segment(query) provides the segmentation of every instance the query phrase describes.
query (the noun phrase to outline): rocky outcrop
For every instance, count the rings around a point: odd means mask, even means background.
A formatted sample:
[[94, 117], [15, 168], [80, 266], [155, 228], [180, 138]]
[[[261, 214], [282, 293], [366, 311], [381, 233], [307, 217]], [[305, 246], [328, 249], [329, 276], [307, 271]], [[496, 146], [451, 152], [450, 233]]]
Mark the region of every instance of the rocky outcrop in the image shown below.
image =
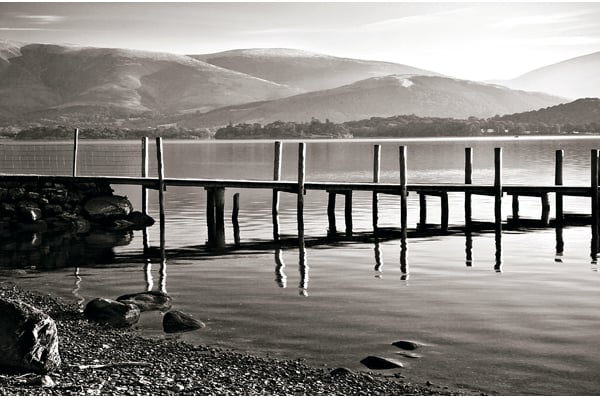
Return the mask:
[[193, 318], [192, 316], [176, 310], [174, 310], [166, 313], [163, 318], [163, 330], [167, 333], [178, 333], [196, 330], [205, 327], [203, 323]]
[[134, 324], [139, 320], [140, 314], [140, 310], [136, 305], [124, 303], [118, 301], [102, 298], [95, 298], [87, 304], [84, 310], [84, 314], [87, 319], [103, 324], [107, 324], [116, 328], [121, 328], [128, 327]]
[[132, 212], [132, 206], [130, 202], [126, 197], [120, 196], [105, 196], [93, 197], [84, 203], [84, 210], [90, 220], [100, 222], [107, 222], [126, 218]]
[[34, 372], [44, 374], [57, 369], [61, 363], [58, 346], [58, 337], [56, 325], [53, 319], [41, 311], [32, 306], [16, 300], [0, 299], [0, 367], [14, 371]]
[[170, 309], [172, 304], [171, 303], [172, 299], [168, 294], [154, 291], [143, 292], [123, 295], [117, 298], [117, 301], [128, 304], [134, 304], [139, 308], [141, 312], [156, 310], [162, 311], [166, 311]]
[[378, 370], [399, 368], [403, 368], [403, 364], [400, 362], [393, 359], [374, 356], [369, 356], [360, 361], [363, 365], [370, 369]]

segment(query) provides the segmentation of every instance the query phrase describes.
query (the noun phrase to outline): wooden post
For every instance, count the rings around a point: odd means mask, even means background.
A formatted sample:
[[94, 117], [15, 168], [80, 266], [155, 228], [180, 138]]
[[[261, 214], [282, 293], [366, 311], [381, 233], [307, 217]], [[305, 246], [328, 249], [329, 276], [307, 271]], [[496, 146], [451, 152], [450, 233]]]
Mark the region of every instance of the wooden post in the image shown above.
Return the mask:
[[74, 178], [77, 174], [77, 169], [78, 149], [78, 138], [79, 132], [78, 128], [74, 128], [74, 141], [73, 150], [72, 171], [72, 175]]
[[[381, 145], [377, 144], [374, 147], [373, 172], [373, 183], [380, 183], [380, 174], [381, 152]], [[378, 228], [378, 193], [373, 190], [372, 199], [372, 217], [373, 233], [377, 232]]]
[[346, 236], [351, 237], [353, 233], [352, 207], [352, 191], [350, 190], [346, 192], [345, 192], [344, 196], [345, 200], [345, 218]]
[[542, 225], [547, 226], [549, 222], [549, 215], [550, 207], [548, 193], [541, 193], [541, 204], [542, 208], [541, 217], [541, 221]]
[[441, 230], [443, 231], [447, 231], [448, 229], [449, 212], [448, 193], [446, 192], [442, 192], [441, 195]]
[[225, 193], [225, 188], [216, 188], [214, 191], [214, 200], [215, 208], [214, 206], [215, 216], [215, 241], [216, 247], [221, 247], [225, 246], [225, 219], [224, 215]]
[[[472, 169], [473, 161], [472, 148], [468, 147], [465, 150], [465, 184], [472, 184]], [[472, 206], [471, 202], [472, 194], [465, 191], [465, 201], [464, 206], [465, 220], [465, 224], [466, 228], [470, 228], [471, 224], [472, 214]]]
[[517, 194], [513, 194], [512, 197], [512, 205], [513, 221], [514, 223], [518, 223], [519, 221], [519, 198]]
[[598, 247], [598, 206], [599, 202], [598, 191], [598, 179], [599, 175], [598, 171], [599, 157], [599, 151], [595, 149], [591, 151], [591, 214], [592, 218], [591, 227], [592, 231], [591, 250], [591, 256], [593, 261], [596, 261], [597, 257]]
[[327, 210], [329, 227], [328, 228], [328, 235], [334, 235], [337, 233], [336, 222], [335, 208], [336, 202], [336, 193], [330, 191], [328, 194], [328, 205]]
[[407, 173], [406, 146], [400, 146], [399, 149], [400, 188], [401, 208], [401, 227], [402, 239], [406, 240], [407, 236]]
[[238, 221], [239, 213], [239, 193], [235, 193], [233, 196], [232, 222], [234, 231], [234, 242], [236, 246], [240, 246], [240, 236], [239, 219]]
[[502, 226], [501, 221], [502, 223], [502, 194], [503, 196], [502, 187], [502, 148], [494, 148], [494, 164], [495, 176], [494, 180], [495, 202], [495, 221], [496, 229], [501, 231]]
[[164, 167], [163, 148], [162, 137], [156, 137], [157, 162], [158, 182], [159, 206], [159, 210], [160, 240], [161, 250], [164, 250], [165, 238], [165, 215], [164, 192], [165, 187], [164, 184]]
[[420, 211], [419, 224], [419, 228], [421, 229], [425, 229], [426, 227], [427, 211], [426, 195], [422, 193], [419, 193], [419, 207]]
[[208, 246], [213, 247], [215, 246], [216, 238], [216, 233], [215, 210], [215, 192], [214, 188], [206, 188], [207, 197], [206, 202], [206, 213], [207, 231], [208, 237], [207, 242]]
[[[280, 194], [278, 190], [273, 190], [272, 203], [272, 211], [273, 233], [273, 239], [278, 242], [280, 235], [279, 212], [279, 206]], [[282, 145], [281, 141], [276, 141], [274, 147], [274, 167], [273, 180], [278, 182], [281, 178], [282, 150]]]
[[297, 204], [297, 221], [298, 235], [301, 242], [302, 249], [304, 249], [304, 206], [305, 184], [305, 170], [306, 148], [305, 143], [301, 142], [298, 146], [298, 171]]
[[[556, 218], [555, 216], [556, 239], [556, 252], [558, 256], [562, 256], [564, 249], [564, 244], [562, 231], [563, 227], [563, 195], [557, 192], [555, 196]], [[555, 155], [555, 185], [559, 186], [563, 186], [563, 166], [564, 150], [556, 150]]]
[[[149, 170], [148, 153], [148, 137], [142, 137], [141, 170], [141, 177], [148, 177]], [[141, 195], [142, 193], [142, 213], [147, 215], [148, 211], [148, 199], [147, 195], [148, 191], [146, 187], [143, 185]]]

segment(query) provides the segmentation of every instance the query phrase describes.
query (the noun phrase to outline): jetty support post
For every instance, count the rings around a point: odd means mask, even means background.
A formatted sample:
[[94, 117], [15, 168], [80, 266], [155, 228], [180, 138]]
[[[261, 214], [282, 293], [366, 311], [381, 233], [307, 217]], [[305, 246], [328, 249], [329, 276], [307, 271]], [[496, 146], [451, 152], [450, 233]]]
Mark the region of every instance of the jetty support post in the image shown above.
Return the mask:
[[332, 236], [336, 235], [337, 231], [336, 222], [335, 208], [336, 202], [336, 192], [328, 191], [328, 204], [327, 208], [328, 222], [328, 230], [327, 232], [328, 236]]
[[549, 215], [550, 211], [549, 196], [547, 192], [542, 192], [541, 195], [541, 204], [542, 208], [541, 217], [541, 224], [544, 226], [548, 226], [549, 222]]
[[402, 239], [406, 241], [407, 235], [407, 198], [408, 194], [407, 189], [407, 170], [406, 147], [401, 145], [399, 148], [399, 160], [400, 182], [401, 213], [401, 231]]
[[[381, 153], [381, 145], [377, 143], [374, 147], [373, 170], [373, 183], [380, 183], [380, 175]], [[372, 196], [372, 220], [373, 232], [376, 233], [378, 229], [378, 194], [374, 189]]]
[[419, 216], [419, 229], [425, 229], [426, 227], [427, 215], [427, 201], [426, 194], [422, 193], [419, 193], [419, 207], [420, 211]]
[[595, 149], [591, 151], [591, 215], [592, 219], [591, 224], [592, 233], [591, 248], [591, 259], [596, 262], [598, 249], [598, 225], [599, 221], [598, 210], [599, 199], [598, 194], [598, 179], [599, 175], [598, 171], [599, 159], [599, 151]]
[[213, 188], [205, 188], [207, 196], [206, 201], [206, 213], [207, 233], [208, 237], [207, 241], [207, 245], [214, 248], [216, 240], [216, 232], [215, 209], [215, 192]]
[[502, 148], [494, 148], [494, 169], [495, 173], [494, 180], [495, 216], [495, 226], [497, 230], [501, 231], [502, 227], [502, 197], [503, 193], [502, 188]]
[[352, 190], [347, 190], [349, 191], [344, 192], [345, 204], [345, 218], [346, 236], [350, 238], [353, 234], [353, 230], [352, 209]]
[[304, 252], [304, 207], [305, 185], [305, 176], [306, 146], [304, 142], [300, 142], [298, 146], [298, 176], [297, 199], [297, 224], [299, 243], [300, 252]]
[[165, 188], [164, 179], [164, 165], [163, 148], [162, 137], [156, 137], [157, 164], [158, 182], [159, 208], [160, 241], [161, 252], [164, 251], [165, 237], [165, 213], [164, 192]]
[[[148, 137], [143, 137], [141, 140], [141, 176], [144, 178], [148, 177], [149, 172], [148, 149], [148, 143], [149, 145]], [[142, 213], [147, 215], [148, 209], [148, 190], [146, 186], [142, 186]]]
[[[279, 210], [280, 194], [278, 190], [274, 189], [272, 195], [272, 213], [273, 233], [273, 237], [274, 241], [278, 241], [280, 237]], [[281, 178], [282, 152], [282, 145], [281, 141], [276, 141], [274, 145], [274, 163], [273, 180], [278, 182]]]
[[224, 218], [225, 188], [221, 187], [214, 188], [206, 188], [207, 194], [207, 207], [206, 205], [207, 216], [208, 246], [212, 248], [220, 248], [225, 246], [225, 225]]
[[74, 140], [73, 149], [72, 170], [72, 175], [73, 177], [77, 176], [78, 151], [79, 128], [75, 128], [74, 131]]
[[[464, 183], [467, 185], [471, 185], [472, 181], [473, 159], [472, 148], [468, 147], [465, 150], [465, 178]], [[472, 193], [465, 191], [465, 200], [464, 204], [465, 222], [465, 226], [467, 229], [471, 228], [472, 214]]]
[[233, 196], [233, 200], [232, 221], [234, 233], [234, 242], [236, 246], [240, 246], [240, 239], [239, 216], [239, 193], [235, 193]]
[[[563, 194], [556, 192], [555, 197], [555, 201], [556, 213], [555, 217], [556, 239], [556, 252], [557, 256], [562, 256], [564, 249], [564, 244], [562, 231], [563, 229]], [[563, 166], [564, 150], [556, 150], [555, 155], [555, 186], [563, 186]]]

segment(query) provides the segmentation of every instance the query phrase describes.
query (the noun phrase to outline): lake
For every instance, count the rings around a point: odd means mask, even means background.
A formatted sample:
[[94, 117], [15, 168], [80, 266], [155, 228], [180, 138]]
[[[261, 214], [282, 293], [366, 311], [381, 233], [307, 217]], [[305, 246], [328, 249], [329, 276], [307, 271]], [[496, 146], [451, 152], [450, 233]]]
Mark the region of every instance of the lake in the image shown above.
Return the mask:
[[[137, 231], [116, 245], [82, 242], [89, 249], [65, 249], [59, 266], [41, 268], [17, 259], [11, 268], [24, 268], [25, 272], [3, 271], [0, 278], [81, 303], [99, 296], [112, 298], [150, 288], [163, 289], [173, 296], [174, 308], [189, 313], [206, 324], [206, 328], [180, 336], [183, 340], [283, 358], [304, 358], [315, 366], [364, 368], [359, 361], [370, 354], [401, 360], [406, 367], [400, 371], [408, 379], [505, 395], [528, 394], [597, 394], [599, 389], [600, 347], [595, 343], [600, 327], [600, 274], [590, 255], [590, 226], [575, 226], [564, 229], [565, 251], [559, 262], [556, 257], [554, 229], [503, 232], [500, 268], [497, 263], [494, 233], [481, 233], [472, 235], [472, 265], [466, 266], [466, 236], [458, 234], [407, 239], [406, 269], [401, 269], [401, 242], [393, 239], [376, 243], [352, 242], [326, 242], [306, 247], [306, 262], [301, 262], [297, 247], [249, 250], [217, 255], [191, 250], [207, 240], [205, 220], [206, 192], [198, 188], [168, 187], [166, 194], [166, 264], [161, 268], [159, 260], [146, 265], [142, 257], [142, 234]], [[307, 181], [372, 181], [373, 143], [382, 145], [381, 182], [399, 182], [398, 146], [408, 147], [408, 183], [464, 182], [464, 147], [473, 147], [473, 184], [493, 184], [493, 147], [504, 147], [504, 184], [553, 184], [555, 149], [565, 149], [564, 185], [589, 185], [590, 149], [600, 148], [599, 138], [515, 138], [507, 139], [399, 140], [363, 141], [359, 140], [307, 141]], [[263, 141], [165, 141], [165, 176], [271, 180], [273, 171], [273, 142]], [[140, 175], [140, 142], [82, 142], [80, 154], [79, 174]], [[70, 174], [70, 145], [57, 143], [9, 143], [4, 149], [3, 172], [38, 172]], [[234, 241], [230, 220], [233, 193], [239, 192], [241, 242], [264, 242], [272, 238], [270, 190], [226, 190], [227, 243]], [[327, 235], [327, 193], [309, 191], [305, 199], [305, 231], [307, 238]], [[353, 194], [354, 230], [359, 233], [371, 231], [371, 193]], [[379, 226], [397, 228], [400, 224], [399, 197], [380, 194]], [[281, 233], [292, 236], [296, 233], [296, 195], [281, 193]], [[282, 180], [296, 180], [297, 142], [284, 140]], [[494, 221], [493, 197], [473, 196], [473, 220]], [[140, 333], [163, 337], [160, 313], [143, 313], [139, 326]], [[450, 225], [461, 225], [464, 219], [463, 194], [449, 194]], [[408, 339], [426, 344], [416, 351], [422, 358], [404, 358], [391, 342]], [[539, 197], [521, 199], [520, 216], [539, 219], [541, 211]], [[589, 213], [590, 198], [565, 197], [566, 213]], [[419, 197], [412, 192], [408, 200], [408, 228], [414, 228], [419, 218]], [[140, 187], [115, 186], [116, 193], [127, 195], [138, 209], [141, 202]], [[428, 222], [440, 223], [439, 197], [428, 199]], [[158, 219], [157, 192], [150, 192], [150, 214]], [[343, 199], [337, 199], [338, 230], [343, 230]], [[503, 219], [512, 213], [510, 196], [503, 196]], [[157, 224], [149, 229], [150, 244], [158, 245], [159, 233]], [[554, 198], [551, 194], [551, 218], [554, 214]], [[151, 176], [157, 171], [152, 157]], [[189, 248], [189, 255], [174, 255]], [[86, 261], [77, 259], [87, 251]]]

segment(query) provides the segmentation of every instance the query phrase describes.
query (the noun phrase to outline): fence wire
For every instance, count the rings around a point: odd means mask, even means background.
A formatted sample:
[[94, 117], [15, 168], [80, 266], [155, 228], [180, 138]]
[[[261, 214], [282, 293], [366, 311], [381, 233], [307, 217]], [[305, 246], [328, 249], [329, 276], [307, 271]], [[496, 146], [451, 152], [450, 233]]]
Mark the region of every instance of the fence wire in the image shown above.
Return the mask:
[[[9, 174], [68, 175], [72, 175], [73, 167], [73, 143], [46, 144], [28, 143], [1, 143], [0, 148], [0, 173]], [[141, 162], [142, 156], [140, 144], [130, 143], [101, 143], [97, 142], [89, 143], [79, 141], [77, 159], [77, 176], [141, 176]]]

